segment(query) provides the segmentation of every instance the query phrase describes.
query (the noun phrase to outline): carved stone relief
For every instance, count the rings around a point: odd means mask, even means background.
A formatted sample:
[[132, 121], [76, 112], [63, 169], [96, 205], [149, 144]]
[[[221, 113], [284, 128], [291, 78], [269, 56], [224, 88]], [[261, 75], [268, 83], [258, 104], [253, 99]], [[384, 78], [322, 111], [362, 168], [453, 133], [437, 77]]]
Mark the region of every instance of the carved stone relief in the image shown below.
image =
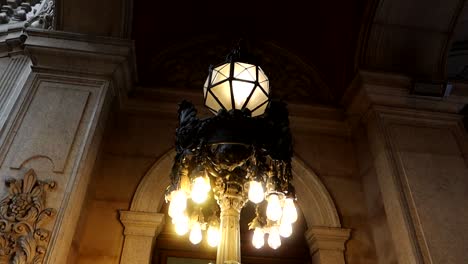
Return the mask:
[[12, 24], [22, 22], [26, 22], [25, 27], [29, 26], [37, 28], [48, 29], [52, 29], [53, 25], [54, 11], [54, 0], [4, 0], [0, 2], [0, 24]]
[[9, 193], [0, 201], [0, 263], [25, 264], [41, 264], [45, 255], [50, 235], [50, 231], [45, 228], [46, 222], [55, 216], [56, 212], [53, 208], [46, 208], [46, 193], [55, 188], [55, 182], [50, 182], [38, 181], [35, 172], [31, 168], [24, 176], [23, 180], [10, 179], [5, 182]]

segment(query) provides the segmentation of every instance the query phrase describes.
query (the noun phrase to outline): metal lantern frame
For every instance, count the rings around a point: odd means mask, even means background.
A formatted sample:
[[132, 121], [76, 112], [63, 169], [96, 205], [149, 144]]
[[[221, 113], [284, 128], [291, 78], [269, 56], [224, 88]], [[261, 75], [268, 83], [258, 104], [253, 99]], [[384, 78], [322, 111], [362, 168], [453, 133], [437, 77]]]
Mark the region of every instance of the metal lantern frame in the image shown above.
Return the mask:
[[[170, 177], [171, 182], [166, 191], [166, 200], [170, 202], [169, 213], [175, 225], [178, 221], [196, 221], [197, 231], [206, 230], [211, 226], [219, 224], [220, 236], [217, 253], [217, 264], [240, 263], [240, 254], [239, 219], [241, 210], [249, 200], [257, 204], [257, 214], [250, 225], [250, 229], [262, 229], [263, 235], [268, 234], [269, 247], [278, 248], [278, 244], [270, 244], [273, 229], [277, 234], [280, 224], [287, 221], [275, 220], [268, 216], [268, 206], [265, 213], [259, 209], [261, 203], [270, 205], [269, 197], [276, 196], [282, 199], [282, 206], [286, 206], [287, 202], [294, 203], [296, 198], [294, 189], [291, 164], [292, 154], [292, 137], [289, 126], [288, 110], [284, 102], [270, 100], [269, 91], [269, 81], [261, 68], [255, 64], [241, 63], [239, 50], [235, 50], [228, 57], [227, 62], [211, 68], [204, 88], [205, 106], [210, 95], [219, 105], [218, 109], [207, 106], [216, 116], [201, 119], [197, 117], [197, 111], [192, 103], [184, 101], [178, 107], [179, 126], [176, 131], [176, 154]], [[232, 83], [240, 79], [235, 73], [235, 65], [249, 65], [250, 73], [255, 72], [255, 80], [246, 82], [254, 87], [244, 102], [236, 107], [234, 88]], [[194, 188], [203, 177], [209, 186], [207, 197], [217, 202], [203, 205], [194, 200]], [[231, 108], [211, 90], [222, 82], [229, 84], [230, 102]], [[248, 197], [252, 182], [261, 183], [264, 202], [257, 203]], [[229, 65], [229, 76], [224, 75], [222, 80], [217, 82], [213, 75], [224, 65]], [[251, 109], [247, 108], [256, 91], [263, 93], [265, 100], [260, 102]], [[177, 209], [174, 204], [181, 199], [182, 209]], [[189, 216], [186, 210], [190, 207], [193, 213]], [[260, 73], [265, 77], [266, 83], [259, 77]], [[188, 203], [189, 194], [194, 203]], [[199, 243], [201, 234], [194, 241]], [[292, 225], [296, 220], [287, 223]]]
[[[210, 66], [209, 73], [204, 85], [204, 104], [209, 110], [215, 114], [221, 109], [228, 111], [234, 109], [244, 111], [248, 109], [253, 116], [258, 116], [264, 113], [270, 101], [270, 82], [267, 76], [261, 67], [257, 65], [249, 63], [247, 58], [241, 57], [239, 49], [234, 49], [227, 57], [225, 62], [216, 66]], [[236, 100], [241, 92], [236, 92], [235, 86], [245, 85], [252, 87], [247, 97], [243, 96], [245, 100], [241, 105]], [[222, 89], [229, 89], [228, 93]], [[253, 101], [258, 98], [257, 102]]]

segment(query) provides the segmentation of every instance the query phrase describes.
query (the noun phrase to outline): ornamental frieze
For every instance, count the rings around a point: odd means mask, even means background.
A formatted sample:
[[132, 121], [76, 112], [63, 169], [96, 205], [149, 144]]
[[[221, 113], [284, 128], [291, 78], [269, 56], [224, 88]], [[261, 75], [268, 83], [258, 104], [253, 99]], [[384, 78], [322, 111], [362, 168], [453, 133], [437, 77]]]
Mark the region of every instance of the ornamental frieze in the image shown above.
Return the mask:
[[50, 182], [38, 181], [35, 172], [31, 169], [24, 175], [24, 179], [20, 180], [12, 179], [6, 181], [8, 193], [0, 202], [0, 263], [23, 264], [42, 264], [45, 255], [51, 232], [45, 228], [46, 223], [54, 217], [56, 213], [54, 209], [46, 207], [46, 197], [47, 193], [55, 188], [55, 182]]
[[31, 27], [45, 29], [52, 29], [53, 25], [55, 1], [53, 0], [0, 0], [0, 25], [5, 24], [12, 24], [23, 23], [24, 27]]

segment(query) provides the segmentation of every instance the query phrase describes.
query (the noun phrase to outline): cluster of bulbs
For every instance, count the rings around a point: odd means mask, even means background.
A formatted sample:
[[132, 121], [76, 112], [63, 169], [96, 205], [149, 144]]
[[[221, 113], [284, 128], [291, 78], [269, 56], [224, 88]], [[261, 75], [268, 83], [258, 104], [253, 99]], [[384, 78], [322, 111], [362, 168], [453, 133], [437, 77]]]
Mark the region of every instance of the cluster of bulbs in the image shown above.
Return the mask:
[[[266, 223], [259, 213], [258, 206], [257, 207], [257, 215], [249, 225], [249, 228], [254, 230], [252, 241], [253, 246], [258, 249], [263, 247], [265, 242], [265, 235], [268, 234], [268, 245], [273, 249], [278, 249], [281, 245], [281, 237], [288, 238], [292, 233], [292, 224], [296, 222], [298, 217], [296, 208], [294, 202], [294, 198], [290, 197], [286, 197], [282, 192], [273, 192], [268, 194], [266, 199], [268, 203], [266, 210], [266, 215], [267, 219]], [[251, 202], [258, 204], [264, 200], [265, 194], [262, 184], [256, 181], [251, 181], [249, 184], [249, 188], [248, 197]]]
[[[265, 235], [268, 234], [268, 245], [273, 249], [278, 249], [281, 245], [281, 237], [289, 237], [292, 233], [292, 224], [296, 222], [298, 217], [293, 197], [286, 197], [282, 192], [273, 192], [265, 194], [261, 181], [250, 181], [248, 184], [248, 199], [255, 204], [257, 204], [257, 215], [253, 221], [249, 225], [251, 229], [254, 229], [252, 241], [254, 247], [258, 249], [263, 247], [265, 242]], [[190, 216], [187, 213], [187, 202], [189, 198], [196, 204], [201, 204], [207, 200], [211, 187], [209, 177], [205, 176], [198, 176], [190, 183], [182, 177], [180, 189], [172, 191], [168, 197], [170, 203], [168, 213], [171, 218], [175, 228], [175, 232], [182, 237], [190, 231], [189, 238], [190, 242], [194, 244], [199, 244], [202, 239], [202, 231], [206, 230], [208, 246], [216, 247], [220, 240], [220, 232], [219, 221], [214, 210], [212, 215], [206, 223], [201, 208], [193, 212]], [[267, 222], [258, 214], [258, 205], [265, 200], [265, 195], [267, 203], [266, 214]]]
[[[207, 236], [207, 241], [209, 246], [214, 247], [218, 245], [220, 238], [219, 221], [216, 215], [216, 211], [213, 211], [213, 215], [205, 223], [203, 213], [200, 207], [189, 216], [187, 212], [187, 202], [189, 198], [196, 204], [202, 204], [208, 197], [209, 192], [211, 188], [209, 178], [206, 176], [199, 176], [193, 180], [193, 184], [187, 184], [187, 182], [182, 179], [181, 187], [180, 189], [172, 191], [169, 196], [170, 203], [168, 213], [171, 218], [175, 228], [175, 232], [181, 236], [187, 234], [190, 230], [189, 239], [192, 244], [199, 244], [203, 238], [202, 231], [206, 230]], [[186, 188], [190, 186], [192, 188]]]

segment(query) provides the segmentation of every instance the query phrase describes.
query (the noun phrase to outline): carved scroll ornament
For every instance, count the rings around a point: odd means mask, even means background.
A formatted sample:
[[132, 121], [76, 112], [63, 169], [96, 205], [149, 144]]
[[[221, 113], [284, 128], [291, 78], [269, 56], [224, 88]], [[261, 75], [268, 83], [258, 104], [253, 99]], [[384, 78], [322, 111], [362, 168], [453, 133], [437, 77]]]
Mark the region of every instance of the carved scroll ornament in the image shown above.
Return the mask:
[[54, 209], [50, 208], [45, 208], [46, 200], [46, 192], [53, 189], [56, 185], [55, 182], [48, 182], [38, 181], [35, 172], [31, 169], [25, 175], [23, 180], [7, 180], [6, 185], [8, 189], [8, 194], [0, 203], [0, 263], [23, 264], [41, 264], [45, 254], [50, 235], [50, 231], [44, 228], [46, 221], [51, 219], [56, 213]]

